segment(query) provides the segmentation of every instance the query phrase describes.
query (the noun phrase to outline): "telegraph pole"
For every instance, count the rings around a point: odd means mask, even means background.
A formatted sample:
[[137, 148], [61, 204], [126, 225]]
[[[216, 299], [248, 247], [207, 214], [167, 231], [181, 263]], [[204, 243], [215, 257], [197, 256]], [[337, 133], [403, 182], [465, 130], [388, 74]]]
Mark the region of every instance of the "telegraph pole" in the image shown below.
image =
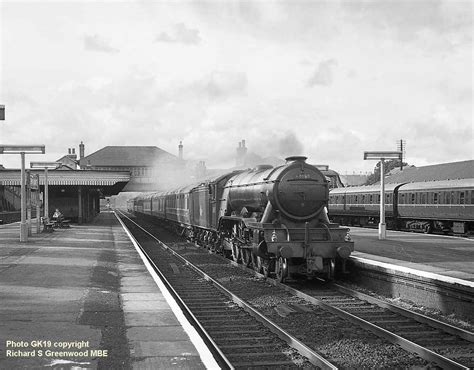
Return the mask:
[[398, 141], [397, 142], [397, 150], [401, 152], [402, 153], [400, 163], [400, 169], [402, 172], [403, 168], [403, 161], [405, 156], [406, 142], [405, 140], [401, 139]]

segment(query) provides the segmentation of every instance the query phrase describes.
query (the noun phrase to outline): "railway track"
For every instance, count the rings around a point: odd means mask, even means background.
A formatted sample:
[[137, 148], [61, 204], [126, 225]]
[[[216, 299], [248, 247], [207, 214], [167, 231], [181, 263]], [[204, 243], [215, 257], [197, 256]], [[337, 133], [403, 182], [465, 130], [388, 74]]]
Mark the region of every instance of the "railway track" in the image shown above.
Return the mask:
[[[266, 316], [304, 343], [315, 350], [337, 366], [342, 367], [393, 367], [426, 366], [426, 364], [435, 364], [443, 368], [469, 368], [474, 366], [474, 357], [473, 334], [359, 293], [340, 286], [314, 288], [314, 284], [296, 285], [292, 287], [279, 284], [271, 280], [266, 280], [254, 272], [218, 256], [211, 256], [201, 250], [189, 247], [189, 243], [168, 242], [179, 253], [195, 263], [203, 270], [240, 297], [239, 301], [248, 301], [254, 307], [258, 308], [262, 316]], [[228, 305], [224, 311], [219, 310], [214, 293], [191, 291], [199, 288], [193, 285], [190, 292], [184, 294], [188, 299], [189, 306], [201, 308], [201, 313], [196, 313], [196, 318], [204, 323], [209, 319], [208, 333], [212, 335], [227, 337], [235, 328], [237, 322], [247, 329], [247, 334], [242, 338], [251, 338], [269, 330], [253, 324], [241, 315], [242, 308], [229, 320], [229, 310], [236, 307], [235, 300], [229, 300], [229, 296], [220, 297], [218, 301]], [[230, 350], [229, 358], [244, 360], [242, 367], [250, 366], [252, 356], [259, 359], [267, 358], [258, 354], [245, 357], [245, 351], [252, 347], [251, 339], [242, 339], [239, 341], [221, 344], [223, 349]], [[363, 338], [374, 332], [378, 340], [358, 338], [358, 330]], [[259, 302], [259, 296], [269, 296], [275, 302]], [[324, 339], [320, 332], [325, 330], [333, 332]], [[304, 362], [291, 360], [295, 366], [306, 366]], [[183, 274], [179, 269], [174, 268], [176, 277]], [[315, 319], [324, 324], [322, 328], [314, 323]], [[386, 347], [389, 342], [397, 348]], [[343, 354], [348, 354], [354, 358], [348, 359]], [[358, 341], [365, 342], [361, 349]], [[386, 358], [385, 363], [377, 358]], [[249, 288], [251, 279], [254, 286]], [[277, 350], [281, 351], [282, 347], [277, 346]], [[336, 345], [339, 350], [330, 347]], [[284, 366], [285, 359], [279, 366]], [[333, 334], [339, 330], [339, 334]]]
[[[172, 251], [135, 223], [121, 215], [123, 222], [139, 242], [140, 247], [154, 267], [160, 277], [173, 295], [210, 348], [220, 365], [227, 368], [310, 368], [336, 369], [336, 367], [283, 330], [279, 328], [234, 294], [230, 292], [209, 276]], [[154, 244], [150, 254], [150, 249], [145, 246]], [[156, 248], [157, 243], [164, 248]]]
[[399, 345], [408, 351], [415, 352], [427, 361], [435, 363], [443, 368], [459, 368], [469, 369], [474, 368], [474, 333], [462, 329], [409, 310], [402, 308], [348, 288], [334, 284], [331, 289], [319, 290], [303, 288], [289, 289], [295, 294], [311, 302], [322, 306], [373, 332], [379, 336]]

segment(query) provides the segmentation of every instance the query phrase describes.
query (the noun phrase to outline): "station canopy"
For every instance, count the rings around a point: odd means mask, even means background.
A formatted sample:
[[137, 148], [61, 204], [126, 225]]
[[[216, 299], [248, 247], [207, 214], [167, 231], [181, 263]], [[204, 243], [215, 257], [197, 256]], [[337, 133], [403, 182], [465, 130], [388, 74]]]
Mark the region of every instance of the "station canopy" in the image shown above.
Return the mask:
[[[127, 184], [130, 179], [130, 173], [127, 171], [105, 171], [83, 170], [48, 170], [48, 186], [90, 186], [104, 188], [109, 188], [107, 193], [118, 193]], [[9, 186], [21, 186], [21, 170], [0, 170], [0, 185]], [[30, 169], [30, 174], [39, 174], [39, 184], [44, 185], [45, 179], [44, 170], [40, 169]]]

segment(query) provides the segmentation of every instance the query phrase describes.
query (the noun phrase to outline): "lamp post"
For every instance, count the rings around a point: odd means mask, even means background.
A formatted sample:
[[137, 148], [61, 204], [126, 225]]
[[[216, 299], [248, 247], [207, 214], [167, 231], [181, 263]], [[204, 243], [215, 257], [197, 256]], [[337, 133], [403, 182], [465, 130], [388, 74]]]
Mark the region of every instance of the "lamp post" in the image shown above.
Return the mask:
[[386, 239], [385, 209], [385, 196], [384, 163], [385, 159], [402, 159], [402, 151], [376, 151], [372, 152], [367, 150], [364, 154], [364, 160], [380, 160], [380, 168], [381, 174], [380, 181], [381, 185], [380, 192], [380, 210], [379, 235], [379, 239], [382, 240]]
[[55, 169], [59, 167], [61, 163], [55, 162], [30, 162], [30, 168], [39, 168], [44, 169], [45, 178], [44, 187], [44, 221], [47, 222], [49, 221], [49, 196], [48, 173], [48, 169]]
[[21, 211], [20, 234], [20, 242], [28, 242], [28, 230], [26, 222], [26, 198], [25, 175], [25, 154], [45, 154], [45, 145], [0, 145], [0, 154], [21, 154]]

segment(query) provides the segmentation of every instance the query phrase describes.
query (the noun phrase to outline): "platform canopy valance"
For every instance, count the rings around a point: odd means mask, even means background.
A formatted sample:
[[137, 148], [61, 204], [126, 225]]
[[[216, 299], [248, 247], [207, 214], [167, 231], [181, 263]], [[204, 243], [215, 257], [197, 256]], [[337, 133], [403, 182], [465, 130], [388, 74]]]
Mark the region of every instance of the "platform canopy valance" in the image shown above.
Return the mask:
[[[48, 184], [51, 186], [57, 185], [62, 186], [76, 186], [80, 185], [87, 186], [113, 186], [119, 183], [126, 183], [130, 180], [130, 176], [129, 172], [96, 171], [84, 170], [48, 170]], [[5, 170], [0, 172], [0, 185], [15, 186], [20, 186], [20, 170]], [[39, 184], [44, 186], [44, 170], [36, 170], [30, 170], [30, 174], [39, 174]]]

